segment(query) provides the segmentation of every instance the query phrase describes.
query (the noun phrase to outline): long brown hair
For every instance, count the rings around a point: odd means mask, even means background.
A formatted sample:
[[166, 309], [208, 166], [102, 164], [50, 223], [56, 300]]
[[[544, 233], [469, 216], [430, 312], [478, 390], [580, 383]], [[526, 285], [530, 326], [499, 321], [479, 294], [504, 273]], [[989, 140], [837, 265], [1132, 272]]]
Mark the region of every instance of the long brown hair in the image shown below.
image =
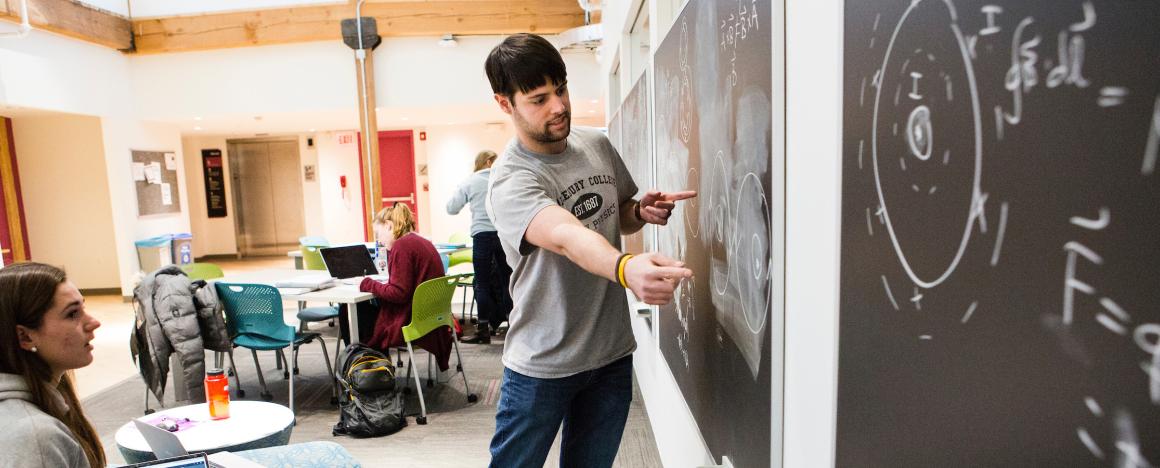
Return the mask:
[[373, 221], [374, 224], [384, 224], [388, 221], [393, 222], [393, 230], [392, 232], [394, 239], [399, 239], [404, 235], [415, 230], [415, 223], [414, 216], [409, 206], [403, 203], [396, 203], [390, 207], [381, 209], [376, 215]]
[[[106, 457], [96, 432], [84, 414], [71, 379], [66, 372], [55, 386], [51, 383], [52, 371], [47, 363], [35, 353], [21, 348], [17, 331], [17, 325], [36, 330], [42, 326], [45, 314], [52, 307], [58, 286], [67, 280], [64, 270], [49, 265], [28, 262], [13, 264], [0, 269], [0, 372], [22, 376], [33, 398], [33, 403], [43, 411], [63, 422], [69, 429], [83, 450], [90, 466], [95, 468], [106, 466]], [[53, 393], [58, 393], [64, 398], [67, 408], [60, 405]]]

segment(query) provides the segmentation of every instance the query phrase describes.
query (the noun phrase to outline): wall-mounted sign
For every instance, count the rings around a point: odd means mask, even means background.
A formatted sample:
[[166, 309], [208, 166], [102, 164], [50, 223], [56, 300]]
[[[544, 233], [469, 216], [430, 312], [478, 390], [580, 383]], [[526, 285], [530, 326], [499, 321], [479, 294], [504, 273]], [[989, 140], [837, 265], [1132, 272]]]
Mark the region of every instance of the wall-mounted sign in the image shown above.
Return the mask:
[[336, 133], [336, 141], [339, 146], [351, 146], [356, 144], [356, 133], [352, 131], [346, 132], [340, 132]]
[[227, 216], [227, 212], [224, 179], [222, 151], [218, 149], [206, 149], [202, 151], [207, 214], [211, 218], [223, 217]]

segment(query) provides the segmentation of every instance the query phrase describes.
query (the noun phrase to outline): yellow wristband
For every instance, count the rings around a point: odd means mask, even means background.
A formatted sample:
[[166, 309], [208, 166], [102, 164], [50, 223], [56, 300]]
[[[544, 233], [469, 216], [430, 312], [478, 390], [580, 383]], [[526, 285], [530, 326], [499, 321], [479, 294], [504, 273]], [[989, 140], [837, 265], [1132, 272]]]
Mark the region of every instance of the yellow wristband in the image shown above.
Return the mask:
[[622, 254], [618, 260], [616, 270], [618, 283], [624, 288], [628, 288], [627, 282], [625, 276], [625, 267], [627, 263], [633, 256], [632, 254], [626, 254]]

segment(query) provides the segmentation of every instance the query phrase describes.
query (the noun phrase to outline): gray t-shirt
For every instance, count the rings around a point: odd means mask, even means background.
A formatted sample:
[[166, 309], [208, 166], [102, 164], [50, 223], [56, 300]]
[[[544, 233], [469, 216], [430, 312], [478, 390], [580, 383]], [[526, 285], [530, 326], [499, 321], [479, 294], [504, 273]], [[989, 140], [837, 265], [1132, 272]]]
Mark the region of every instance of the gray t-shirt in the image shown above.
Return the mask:
[[539, 378], [561, 378], [606, 365], [633, 352], [637, 344], [632, 334], [625, 290], [617, 284], [587, 272], [565, 257], [527, 243], [523, 238], [532, 218], [547, 206], [559, 205], [573, 214], [588, 228], [600, 233], [614, 246], [620, 246], [619, 205], [636, 193], [637, 187], [617, 152], [601, 132], [591, 128], [573, 127], [564, 153], [553, 155], [532, 153], [513, 139], [492, 168], [487, 205], [513, 273], [511, 279], [514, 308], [510, 314], [503, 358], [505, 366], [521, 374]]

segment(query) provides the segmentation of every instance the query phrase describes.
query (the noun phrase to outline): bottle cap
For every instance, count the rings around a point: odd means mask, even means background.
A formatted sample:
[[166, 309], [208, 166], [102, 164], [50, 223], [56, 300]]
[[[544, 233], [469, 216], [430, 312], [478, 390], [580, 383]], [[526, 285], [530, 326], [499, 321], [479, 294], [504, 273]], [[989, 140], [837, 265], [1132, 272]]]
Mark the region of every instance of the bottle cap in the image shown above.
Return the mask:
[[206, 374], [210, 376], [215, 376], [222, 375], [224, 374], [224, 370], [222, 368], [218, 368], [214, 367], [215, 368], [209, 368], [206, 370]]

